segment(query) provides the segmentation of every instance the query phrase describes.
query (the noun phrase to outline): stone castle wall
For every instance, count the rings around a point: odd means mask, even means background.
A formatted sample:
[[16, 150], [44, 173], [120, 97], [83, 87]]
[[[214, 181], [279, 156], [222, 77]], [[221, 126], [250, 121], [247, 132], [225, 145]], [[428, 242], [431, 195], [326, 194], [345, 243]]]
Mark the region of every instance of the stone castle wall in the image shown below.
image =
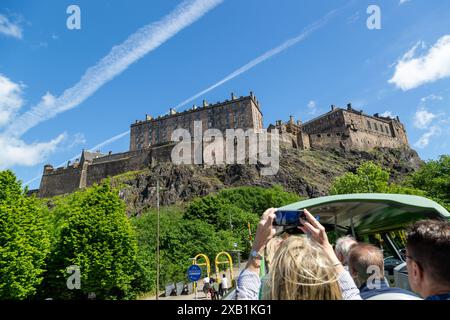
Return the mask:
[[82, 175], [83, 167], [81, 166], [70, 166], [66, 168], [61, 168], [53, 169], [52, 167], [46, 166], [48, 172], [44, 172], [40, 185], [39, 192], [39, 196], [43, 197], [47, 197], [69, 193], [80, 188], [80, 183]]
[[232, 95], [232, 100], [228, 100], [212, 105], [208, 105], [205, 101], [203, 107], [198, 107], [178, 113], [172, 110], [168, 115], [154, 119], [148, 116], [146, 120], [137, 122], [131, 125], [130, 134], [130, 151], [142, 149], [149, 146], [153, 146], [163, 144], [171, 141], [171, 136], [173, 131], [179, 128], [189, 130], [191, 135], [194, 135], [194, 121], [201, 121], [202, 133], [206, 130], [210, 128], [218, 129], [224, 132], [228, 128], [239, 128], [246, 129], [250, 128], [259, 129], [263, 128], [262, 121], [262, 115], [256, 97], [251, 94], [250, 96], [237, 98]]
[[86, 176], [86, 184], [80, 187], [90, 186], [101, 181], [106, 178], [121, 174], [127, 172], [141, 170], [149, 166], [151, 162], [150, 155], [149, 157], [150, 151], [148, 148], [141, 150], [117, 154], [94, 159], [92, 163], [87, 167]]

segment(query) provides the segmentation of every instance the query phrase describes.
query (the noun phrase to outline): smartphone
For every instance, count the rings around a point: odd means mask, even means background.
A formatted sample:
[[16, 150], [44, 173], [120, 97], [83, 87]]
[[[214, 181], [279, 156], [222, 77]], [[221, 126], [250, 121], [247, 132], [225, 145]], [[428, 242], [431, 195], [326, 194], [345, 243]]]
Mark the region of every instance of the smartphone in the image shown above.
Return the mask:
[[301, 219], [307, 220], [303, 209], [300, 210], [279, 210], [275, 211], [276, 217], [273, 222], [274, 227], [275, 226], [299, 226], [301, 225], [300, 220]]

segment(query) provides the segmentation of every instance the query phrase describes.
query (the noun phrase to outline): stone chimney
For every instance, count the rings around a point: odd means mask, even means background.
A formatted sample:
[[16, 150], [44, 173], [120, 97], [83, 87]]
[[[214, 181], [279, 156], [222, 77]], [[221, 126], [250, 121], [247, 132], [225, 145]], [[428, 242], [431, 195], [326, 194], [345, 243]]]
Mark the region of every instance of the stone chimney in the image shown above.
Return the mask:
[[335, 105], [331, 105], [331, 111], [332, 111], [336, 110], [336, 106]]
[[54, 170], [53, 166], [49, 164], [45, 164], [47, 165], [44, 165], [44, 174], [50, 172]]
[[196, 110], [197, 108], [196, 104], [193, 104], [192, 109], [192, 110]]
[[290, 118], [289, 122], [290, 124], [294, 124], [294, 117], [291, 115], [290, 114]]
[[347, 110], [349, 111], [354, 110], [352, 108], [352, 104], [350, 103], [348, 103], [347, 106]]
[[169, 114], [172, 115], [176, 114], [177, 113], [175, 109], [171, 108], [170, 109]]
[[154, 118], [150, 115], [146, 114], [146, 121], [149, 121], [153, 119]]
[[254, 96], [253, 91], [250, 91], [250, 97], [253, 98], [254, 98]]
[[209, 105], [205, 99], [203, 101], [203, 107], [207, 107]]
[[112, 155], [112, 151], [110, 151], [109, 150], [108, 155]]
[[236, 99], [236, 97], [232, 91], [231, 95], [231, 99], [232, 101]]
[[301, 120], [297, 120], [297, 125], [300, 126], [302, 125], [302, 121]]
[[67, 167], [69, 167], [71, 163], [70, 159], [67, 163]]

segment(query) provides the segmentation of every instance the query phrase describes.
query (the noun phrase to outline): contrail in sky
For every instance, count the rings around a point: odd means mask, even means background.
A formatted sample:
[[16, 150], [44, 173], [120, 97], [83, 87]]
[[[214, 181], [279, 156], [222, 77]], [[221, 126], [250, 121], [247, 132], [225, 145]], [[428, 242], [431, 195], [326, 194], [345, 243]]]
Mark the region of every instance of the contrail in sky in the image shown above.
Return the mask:
[[20, 136], [38, 124], [55, 116], [60, 113], [71, 109], [79, 105], [105, 84], [126, 70], [129, 66], [157, 48], [180, 31], [196, 21], [213, 8], [220, 4], [223, 0], [186, 0], [179, 5], [169, 14], [157, 22], [146, 25], [130, 36], [121, 44], [113, 47], [110, 52], [95, 65], [87, 70], [78, 83], [63, 92], [59, 97], [55, 97], [50, 94], [45, 95], [42, 101], [17, 118], [6, 128], [4, 135]]
[[221, 80], [212, 85], [187, 99], [176, 105], [174, 109], [181, 107], [189, 103], [227, 82], [253, 68], [259, 64], [280, 53], [284, 51], [307, 38], [311, 34], [318, 29], [326, 24], [340, 9], [336, 9], [331, 11], [322, 18], [306, 27], [300, 34], [283, 42], [282, 44], [276, 47], [269, 50], [260, 56], [256, 58], [234, 71]]

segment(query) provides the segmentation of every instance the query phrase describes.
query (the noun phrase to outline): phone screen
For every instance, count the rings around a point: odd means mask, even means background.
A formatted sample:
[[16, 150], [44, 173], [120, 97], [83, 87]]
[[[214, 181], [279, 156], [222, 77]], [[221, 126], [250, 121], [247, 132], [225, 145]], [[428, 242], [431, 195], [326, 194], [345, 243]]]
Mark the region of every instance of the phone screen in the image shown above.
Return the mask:
[[275, 212], [276, 216], [276, 217], [273, 223], [274, 225], [279, 226], [296, 226], [300, 224], [299, 220], [301, 215], [303, 214], [303, 211], [297, 210], [287, 211], [279, 210]]

